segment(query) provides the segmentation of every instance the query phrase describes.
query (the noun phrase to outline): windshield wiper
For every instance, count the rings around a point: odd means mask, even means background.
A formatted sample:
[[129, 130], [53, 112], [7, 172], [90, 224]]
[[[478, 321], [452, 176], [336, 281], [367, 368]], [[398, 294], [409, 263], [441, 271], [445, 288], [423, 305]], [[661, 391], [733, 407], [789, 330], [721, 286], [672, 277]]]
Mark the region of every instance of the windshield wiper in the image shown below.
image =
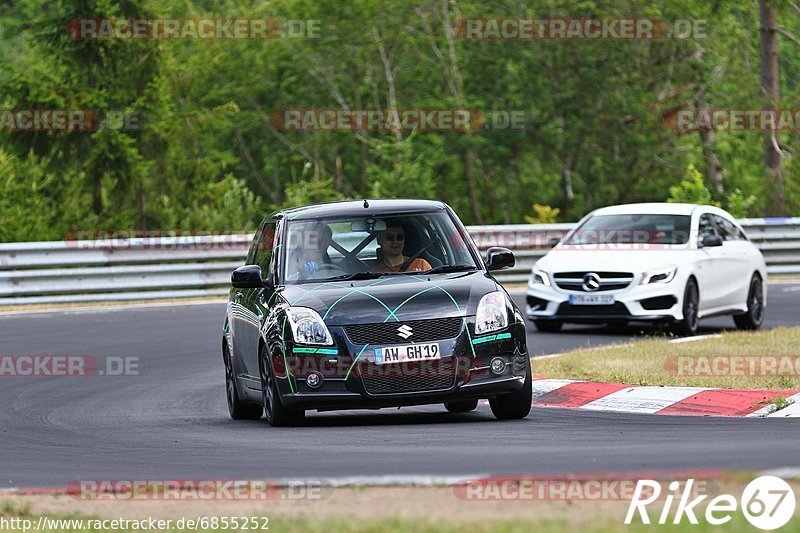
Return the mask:
[[352, 280], [360, 280], [373, 279], [381, 277], [388, 275], [397, 274], [392, 272], [376, 272], [366, 271], [364, 272], [358, 272], [350, 274], [346, 274], [324, 279], [319, 281], [329, 281]]
[[457, 264], [455, 265], [441, 265], [425, 271], [420, 272], [423, 274], [429, 274], [442, 273], [457, 272], [477, 270], [473, 265], [461, 264]]

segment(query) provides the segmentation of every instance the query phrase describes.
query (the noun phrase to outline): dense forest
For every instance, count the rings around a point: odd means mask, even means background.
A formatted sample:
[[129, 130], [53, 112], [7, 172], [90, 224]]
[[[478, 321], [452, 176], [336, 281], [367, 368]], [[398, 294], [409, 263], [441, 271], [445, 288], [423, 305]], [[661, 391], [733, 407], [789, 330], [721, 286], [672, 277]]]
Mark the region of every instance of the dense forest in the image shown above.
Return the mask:
[[[92, 110], [102, 118], [97, 127], [75, 131], [26, 131], [0, 126], [0, 242], [62, 239], [74, 230], [115, 229], [218, 231], [252, 228], [262, 216], [275, 208], [348, 198], [409, 197], [445, 200], [470, 224], [570, 221], [601, 205], [639, 201], [690, 200], [714, 202], [741, 216], [800, 215], [799, 125], [776, 133], [733, 127], [676, 128], [676, 114], [686, 110], [800, 109], [800, 5], [787, 0], [616, 0], [496, 0], [285, 0], [242, 2], [227, 0], [21, 0], [0, 3], [0, 94], [2, 110]], [[285, 129], [276, 124], [276, 112], [300, 110], [475, 110], [490, 118], [513, 112], [524, 116], [523, 127], [433, 131], [400, 127], [330, 131]], [[155, 39], [76, 38], [76, 19], [199, 19], [203, 18], [270, 19], [281, 28], [266, 39]], [[491, 19], [655, 19], [667, 29], [648, 39], [520, 39], [466, 38], [460, 20]], [[283, 31], [293, 23], [307, 32]]]

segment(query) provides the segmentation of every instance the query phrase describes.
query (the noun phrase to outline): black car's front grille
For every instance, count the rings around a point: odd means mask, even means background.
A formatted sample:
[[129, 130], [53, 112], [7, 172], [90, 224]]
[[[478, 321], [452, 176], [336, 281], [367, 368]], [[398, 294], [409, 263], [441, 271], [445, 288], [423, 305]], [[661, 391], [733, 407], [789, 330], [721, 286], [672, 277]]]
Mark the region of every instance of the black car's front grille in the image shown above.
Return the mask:
[[431, 391], [449, 389], [454, 385], [457, 368], [457, 358], [449, 357], [441, 360], [383, 365], [378, 365], [367, 363], [361, 366], [360, 370], [365, 389], [371, 395]]
[[622, 302], [616, 302], [612, 305], [572, 305], [566, 302], [559, 305], [557, 315], [568, 316], [619, 316], [630, 315], [627, 308]]
[[385, 323], [352, 325], [344, 327], [346, 334], [353, 344], [360, 344], [382, 345], [389, 344], [406, 344], [433, 341], [454, 338], [461, 332], [463, 319], [459, 317], [398, 322], [394, 321]]
[[[633, 274], [629, 272], [602, 272], [593, 272], [598, 278], [599, 286], [595, 291], [607, 291], [624, 289], [633, 281]], [[558, 287], [567, 290], [587, 292], [583, 286], [585, 276], [592, 272], [584, 271], [582, 272], [563, 272], [554, 274], [554, 281]]]

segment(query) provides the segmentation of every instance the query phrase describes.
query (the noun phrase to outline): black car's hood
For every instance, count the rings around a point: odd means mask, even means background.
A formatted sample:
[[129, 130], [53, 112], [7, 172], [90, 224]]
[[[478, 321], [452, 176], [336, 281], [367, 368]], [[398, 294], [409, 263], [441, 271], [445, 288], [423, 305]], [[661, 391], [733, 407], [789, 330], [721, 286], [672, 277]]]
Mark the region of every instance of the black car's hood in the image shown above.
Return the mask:
[[297, 284], [286, 286], [281, 295], [289, 305], [313, 308], [331, 325], [378, 323], [397, 318], [401, 321], [427, 319], [457, 316], [474, 315], [481, 296], [498, 288], [496, 282], [483, 271], [447, 274], [386, 276], [378, 279]]

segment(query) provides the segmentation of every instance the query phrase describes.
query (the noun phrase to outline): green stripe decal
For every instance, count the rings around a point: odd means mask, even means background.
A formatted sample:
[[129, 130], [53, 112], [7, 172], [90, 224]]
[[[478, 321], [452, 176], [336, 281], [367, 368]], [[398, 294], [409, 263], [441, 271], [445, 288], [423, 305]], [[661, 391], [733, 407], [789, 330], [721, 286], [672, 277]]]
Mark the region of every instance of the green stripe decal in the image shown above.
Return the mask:
[[356, 357], [353, 361], [345, 376], [345, 381], [349, 376], [356, 363], [369, 345], [370, 344], [365, 344], [359, 352]]
[[338, 349], [313, 348], [303, 348], [295, 347], [293, 349], [293, 353], [310, 353], [315, 354], [334, 355], [338, 355]]
[[487, 336], [485, 337], [476, 338], [472, 340], [472, 344], [480, 344], [494, 341], [498, 341], [511, 338], [511, 333], [502, 333], [500, 334]]
[[[432, 286], [425, 289], [419, 291], [405, 300], [392, 310], [392, 314], [395, 313], [407, 303], [413, 299], [427, 292], [432, 290], [437, 289], [441, 290], [445, 292], [449, 295], [446, 290], [441, 287], [459, 281], [459, 279], [454, 279], [439, 285], [428, 281]], [[458, 305], [455, 300], [451, 297], [456, 307], [456, 309], [460, 310]], [[384, 319], [384, 323], [388, 321], [390, 317], [388, 316]], [[395, 317], [398, 321], [397, 317]]]
[[463, 326], [468, 338], [469, 342], [469, 346], [471, 350], [473, 358], [474, 357], [476, 357], [476, 354], [473, 341], [469, 331], [469, 327], [466, 320], [466, 316], [462, 318], [463, 322]]

